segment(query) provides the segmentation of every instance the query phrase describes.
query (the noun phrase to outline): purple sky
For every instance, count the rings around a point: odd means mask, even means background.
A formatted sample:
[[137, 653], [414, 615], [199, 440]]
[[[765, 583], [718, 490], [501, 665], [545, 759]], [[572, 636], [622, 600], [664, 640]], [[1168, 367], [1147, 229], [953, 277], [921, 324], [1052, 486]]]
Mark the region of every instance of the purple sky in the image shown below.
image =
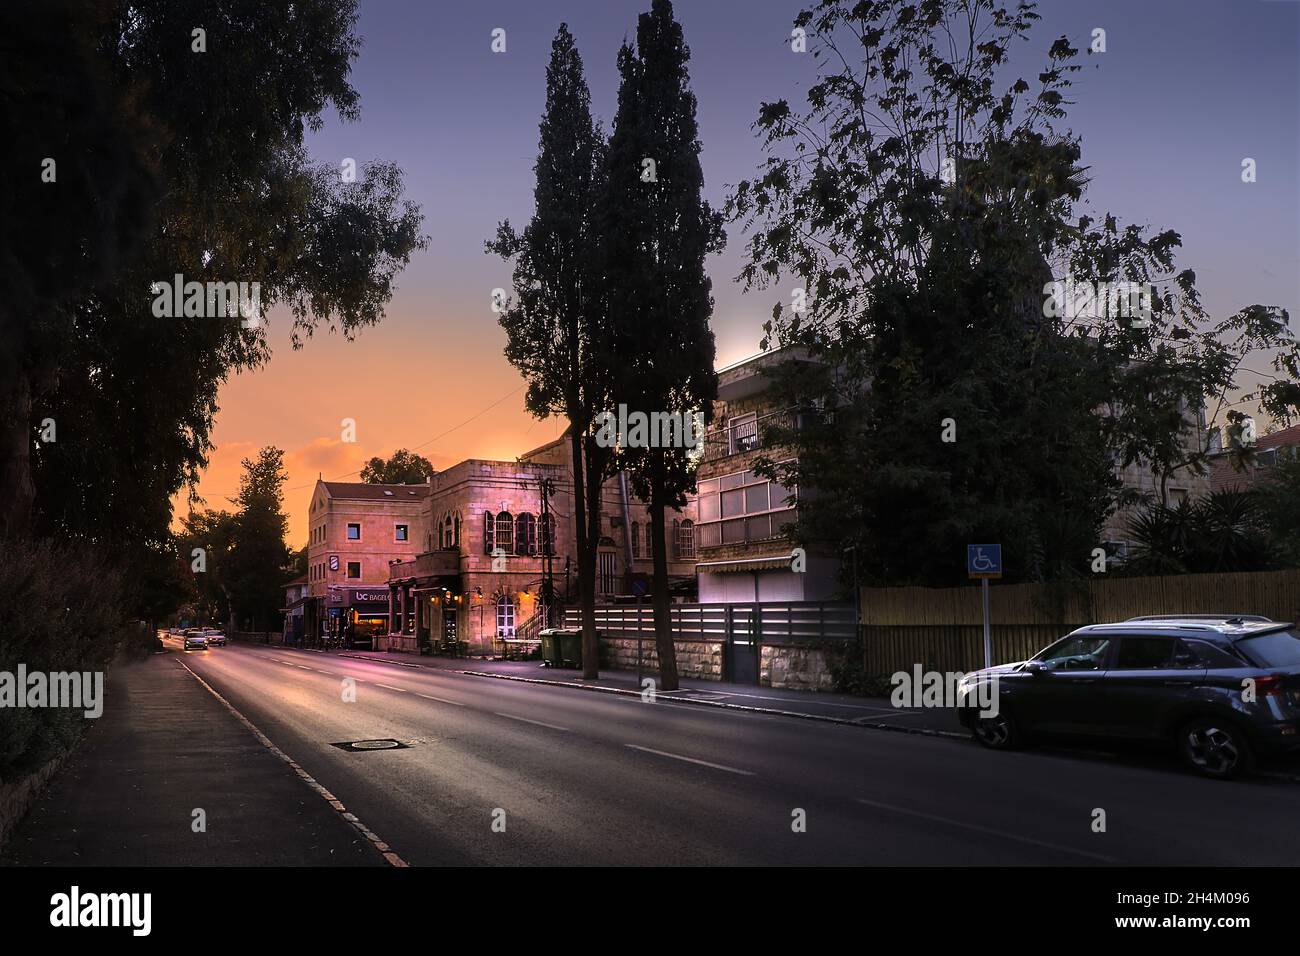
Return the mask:
[[[268, 369], [232, 380], [222, 391], [213, 462], [200, 491], [217, 496], [235, 487], [238, 458], [269, 442], [287, 449], [295, 489], [322, 473], [329, 479], [357, 469], [365, 456], [416, 446], [440, 468], [466, 457], [512, 457], [559, 434], [555, 422], [535, 423], [523, 411], [519, 377], [502, 356], [504, 337], [488, 307], [491, 288], [509, 286], [509, 266], [484, 254], [482, 244], [504, 217], [522, 226], [532, 211], [532, 175], [551, 39], [560, 21], [568, 22], [585, 61], [595, 111], [608, 128], [617, 97], [616, 51], [650, 0], [362, 0], [359, 30], [365, 41], [352, 78], [361, 95], [362, 119], [348, 125], [331, 116], [309, 145], [320, 161], [387, 159], [404, 168], [409, 196], [423, 205], [431, 244], [403, 273], [385, 322], [350, 344], [322, 336], [295, 355], [287, 346], [287, 322], [271, 320], [274, 357]], [[1106, 28], [1108, 53], [1083, 58], [1069, 125], [1083, 137], [1084, 161], [1092, 167], [1091, 208], [1182, 233], [1185, 245], [1179, 265], [1196, 269], [1205, 304], [1219, 318], [1252, 301], [1299, 308], [1300, 0], [1043, 0], [1043, 20], [1018, 61], [1032, 77], [1053, 39], [1064, 33], [1083, 50], [1094, 27]], [[815, 66], [811, 56], [791, 53], [788, 38], [798, 0], [678, 0], [675, 7], [690, 45], [708, 199], [720, 206], [729, 186], [753, 174], [763, 157], [750, 128], [761, 100], [801, 102]], [[711, 260], [719, 364], [752, 355], [778, 291], [743, 294], [733, 280], [740, 268], [745, 238], [733, 227], [727, 252]], [[338, 445], [338, 422], [343, 415], [357, 418], [361, 438], [355, 447]], [[492, 54], [489, 35], [496, 26], [507, 30], [507, 53]], [[1258, 183], [1240, 182], [1242, 158], [1258, 161]]]

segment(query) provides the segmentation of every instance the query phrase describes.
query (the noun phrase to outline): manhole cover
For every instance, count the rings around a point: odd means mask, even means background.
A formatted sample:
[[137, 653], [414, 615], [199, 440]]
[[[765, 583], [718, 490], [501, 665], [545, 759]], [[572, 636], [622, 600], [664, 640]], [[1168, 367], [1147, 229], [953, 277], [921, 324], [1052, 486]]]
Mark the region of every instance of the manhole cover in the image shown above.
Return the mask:
[[339, 742], [332, 745], [343, 750], [351, 752], [399, 749], [406, 749], [407, 745], [393, 739], [371, 739], [349, 742]]

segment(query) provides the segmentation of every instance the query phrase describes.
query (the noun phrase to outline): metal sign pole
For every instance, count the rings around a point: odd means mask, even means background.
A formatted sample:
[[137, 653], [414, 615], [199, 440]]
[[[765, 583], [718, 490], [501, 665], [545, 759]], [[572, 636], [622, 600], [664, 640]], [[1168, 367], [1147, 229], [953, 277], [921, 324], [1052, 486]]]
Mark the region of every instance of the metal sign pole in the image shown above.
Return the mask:
[[989, 602], [989, 578], [983, 578], [982, 583], [984, 658], [984, 665], [986, 669], [991, 667], [991, 636]]

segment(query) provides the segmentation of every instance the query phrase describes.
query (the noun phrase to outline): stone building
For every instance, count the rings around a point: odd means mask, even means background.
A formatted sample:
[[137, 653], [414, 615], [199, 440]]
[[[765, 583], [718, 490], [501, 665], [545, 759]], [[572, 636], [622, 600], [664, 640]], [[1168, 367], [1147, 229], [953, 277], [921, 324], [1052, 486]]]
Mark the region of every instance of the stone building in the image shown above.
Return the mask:
[[806, 547], [800, 555], [786, 529], [795, 519], [797, 490], [753, 474], [753, 461], [762, 455], [777, 461], [793, 460], [793, 453], [771, 445], [766, 434], [772, 424], [789, 425], [792, 412], [776, 403], [769, 374], [776, 365], [792, 361], [810, 361], [805, 354], [787, 348], [763, 353], [718, 371], [718, 397], [698, 474], [697, 570], [700, 602], [731, 603], [833, 600], [837, 591], [838, 559]]
[[[321, 628], [353, 622], [355, 631], [378, 630], [377, 646], [410, 651], [430, 646], [484, 654], [499, 652], [501, 639], [533, 638], [546, 620], [545, 581], [553, 583], [552, 610], [577, 600], [577, 549], [570, 446], [567, 434], [510, 462], [470, 458], [440, 472], [420, 486], [319, 483], [312, 499], [309, 577]], [[633, 495], [624, 476], [615, 476], [603, 484], [600, 544], [597, 557], [597, 601], [611, 603], [649, 594], [653, 556], [647, 505]], [[670, 579], [675, 597], [694, 596], [694, 501], [667, 517]]]
[[332, 482], [317, 480], [309, 505], [308, 600], [304, 608], [304, 639], [312, 644], [324, 635], [383, 634], [389, 630], [388, 582], [390, 561], [416, 556], [426, 538], [427, 504], [430, 486]]

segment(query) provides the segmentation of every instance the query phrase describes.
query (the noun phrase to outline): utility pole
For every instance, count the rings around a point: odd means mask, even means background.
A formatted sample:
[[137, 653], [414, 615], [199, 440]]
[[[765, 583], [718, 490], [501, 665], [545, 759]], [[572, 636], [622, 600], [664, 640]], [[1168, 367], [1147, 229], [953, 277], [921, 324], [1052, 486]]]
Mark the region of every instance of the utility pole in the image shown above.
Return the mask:
[[541, 592], [544, 616], [543, 622], [546, 627], [554, 626], [553, 611], [554, 597], [552, 561], [555, 548], [551, 517], [549, 507], [550, 496], [553, 491], [552, 479], [544, 475], [539, 477], [539, 484], [541, 496], [541, 527], [539, 536], [542, 554], [542, 575]]

